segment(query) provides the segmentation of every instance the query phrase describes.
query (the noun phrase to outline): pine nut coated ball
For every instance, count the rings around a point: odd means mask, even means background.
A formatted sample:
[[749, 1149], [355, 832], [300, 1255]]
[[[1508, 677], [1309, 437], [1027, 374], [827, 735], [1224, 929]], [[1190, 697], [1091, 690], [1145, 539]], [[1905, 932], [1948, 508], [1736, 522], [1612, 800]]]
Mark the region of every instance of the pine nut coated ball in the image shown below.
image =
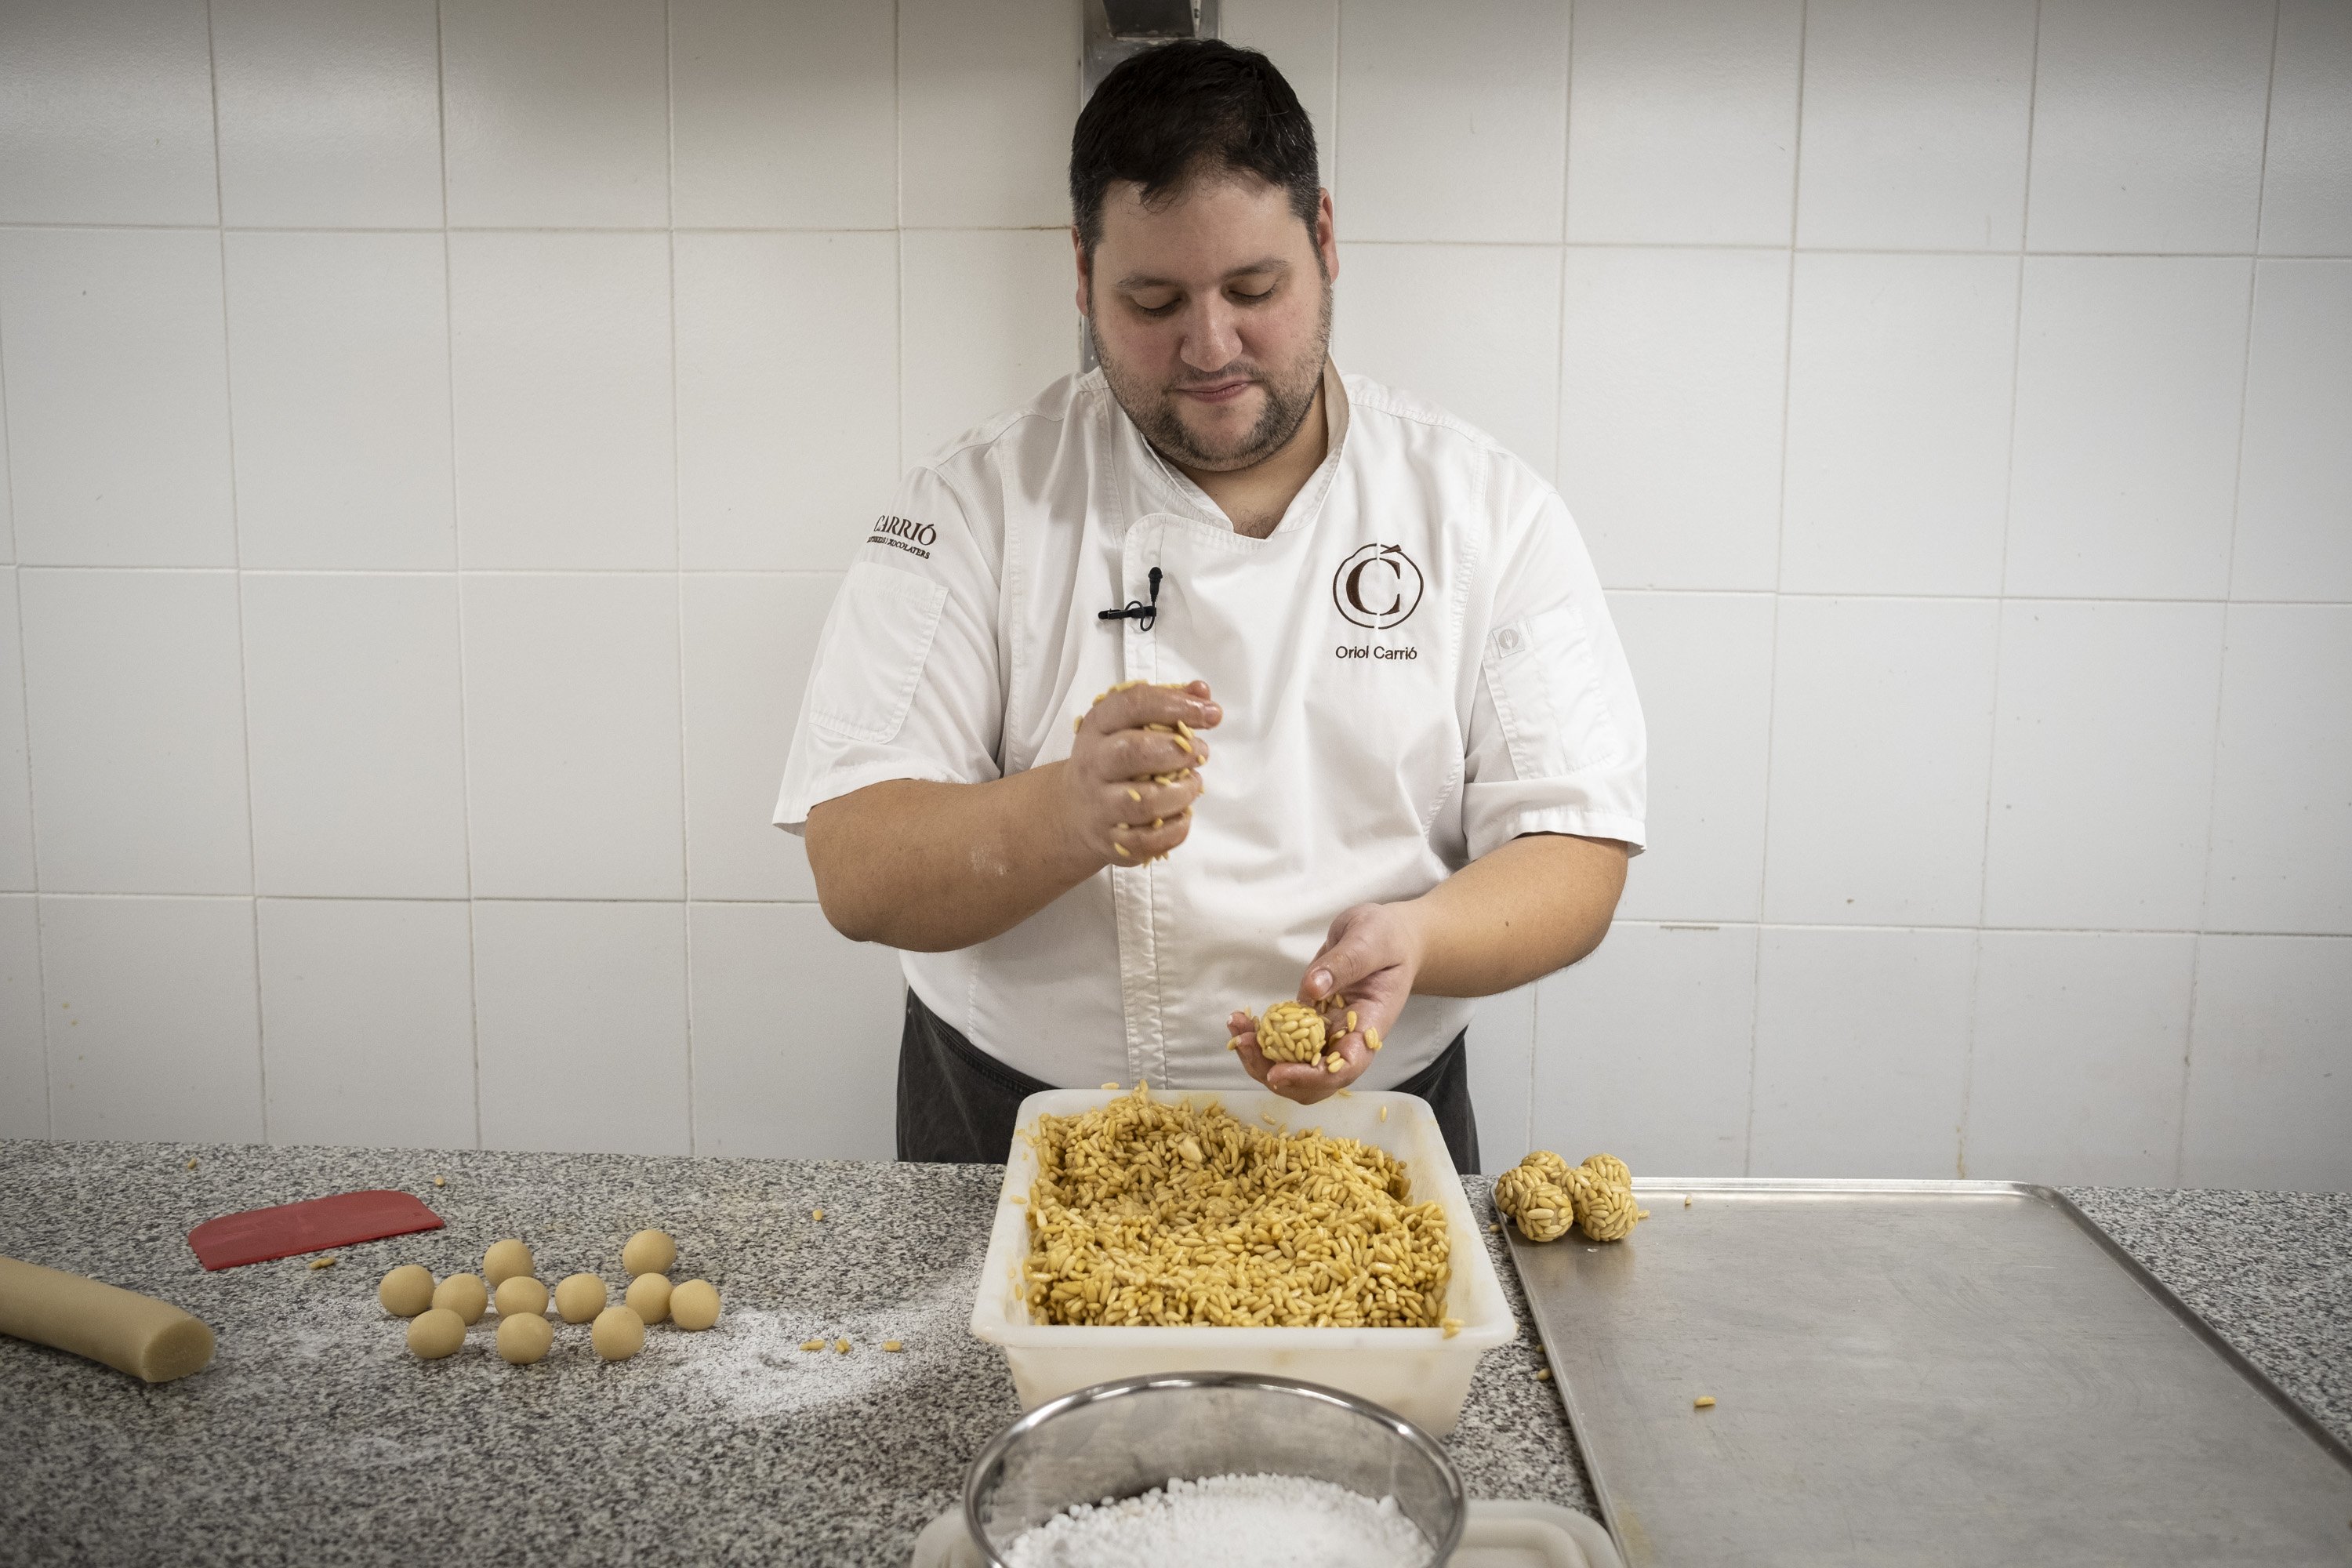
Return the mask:
[[1625, 1162], [1612, 1153], [1601, 1152], [1588, 1156], [1581, 1163], [1583, 1168], [1591, 1172], [1600, 1180], [1612, 1185], [1631, 1189], [1632, 1174]]
[[552, 1295], [558, 1314], [568, 1323], [579, 1323], [590, 1321], [604, 1309], [607, 1298], [605, 1283], [599, 1276], [584, 1273], [576, 1273], [559, 1282]]
[[467, 1324], [458, 1314], [446, 1308], [436, 1307], [412, 1320], [405, 1333], [408, 1349], [421, 1359], [432, 1360], [444, 1358], [455, 1352], [463, 1343]]
[[430, 1271], [421, 1265], [411, 1264], [395, 1268], [384, 1276], [378, 1289], [379, 1301], [385, 1310], [394, 1316], [414, 1319], [432, 1307], [436, 1282]]
[[592, 1328], [592, 1344], [598, 1356], [606, 1361], [619, 1361], [631, 1358], [642, 1349], [646, 1335], [646, 1326], [642, 1319], [625, 1306], [608, 1307], [598, 1314]]
[[465, 1324], [469, 1325], [478, 1321], [487, 1310], [488, 1300], [487, 1289], [480, 1277], [468, 1273], [451, 1276], [441, 1282], [433, 1294], [433, 1307], [450, 1310]]
[[510, 1238], [493, 1243], [485, 1255], [482, 1276], [493, 1290], [509, 1278], [532, 1275], [535, 1271], [534, 1260], [529, 1247], [520, 1240]]
[[1572, 1225], [1593, 1242], [1612, 1242], [1624, 1239], [1645, 1215], [1631, 1189], [1631, 1172], [1622, 1158], [1598, 1152], [1573, 1168], [1554, 1152], [1537, 1150], [1495, 1180], [1494, 1200], [1498, 1210], [1515, 1219], [1522, 1235], [1531, 1241], [1547, 1242], [1559, 1238]]
[[625, 1272], [631, 1277], [646, 1274], [667, 1274], [676, 1262], [677, 1251], [674, 1239], [667, 1233], [657, 1229], [644, 1229], [632, 1236], [623, 1248], [622, 1260]]
[[717, 1289], [707, 1280], [694, 1279], [680, 1283], [671, 1293], [668, 1303], [671, 1319], [679, 1328], [691, 1331], [706, 1331], [717, 1321], [720, 1311], [720, 1298]]

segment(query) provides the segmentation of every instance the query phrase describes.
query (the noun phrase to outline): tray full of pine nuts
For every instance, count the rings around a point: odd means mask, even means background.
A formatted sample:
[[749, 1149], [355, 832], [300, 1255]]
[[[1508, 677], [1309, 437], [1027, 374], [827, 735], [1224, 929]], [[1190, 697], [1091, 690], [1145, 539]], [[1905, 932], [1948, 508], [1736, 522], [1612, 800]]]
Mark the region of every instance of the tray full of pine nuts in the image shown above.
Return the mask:
[[1454, 1428], [1479, 1356], [1511, 1339], [1516, 1328], [1478, 1226], [1428, 1104], [1409, 1094], [1362, 1091], [1307, 1108], [1265, 1090], [1152, 1094], [1143, 1090], [1046, 1090], [1023, 1102], [972, 1312], [972, 1332], [1003, 1350], [1025, 1409], [1082, 1386], [1146, 1373], [1203, 1370], [1270, 1372], [1339, 1387], [1389, 1407], [1439, 1436]]

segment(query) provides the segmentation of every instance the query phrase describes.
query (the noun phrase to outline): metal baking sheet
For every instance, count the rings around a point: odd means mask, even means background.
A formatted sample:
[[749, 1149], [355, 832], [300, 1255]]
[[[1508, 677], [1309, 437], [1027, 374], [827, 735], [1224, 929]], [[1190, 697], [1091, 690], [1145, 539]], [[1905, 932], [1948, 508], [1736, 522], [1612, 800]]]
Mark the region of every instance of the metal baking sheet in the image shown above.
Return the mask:
[[1755, 1179], [1635, 1183], [1650, 1218], [1622, 1244], [1510, 1242], [1600, 1504], [1629, 1567], [1736, 1564], [2345, 1564], [2352, 1562], [2352, 1453], [2272, 1384], [2058, 1193], [2042, 1187], [1987, 1182], [1801, 1182]]

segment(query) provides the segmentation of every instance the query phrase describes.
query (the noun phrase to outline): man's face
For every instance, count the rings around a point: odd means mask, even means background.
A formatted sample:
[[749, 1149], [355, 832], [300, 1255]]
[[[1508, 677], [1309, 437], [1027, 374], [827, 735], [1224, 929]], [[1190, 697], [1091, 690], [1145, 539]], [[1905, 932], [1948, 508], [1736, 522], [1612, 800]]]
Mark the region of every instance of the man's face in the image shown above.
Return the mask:
[[1338, 265], [1328, 192], [1311, 237], [1279, 187], [1245, 174], [1213, 174], [1196, 180], [1170, 200], [1147, 205], [1133, 182], [1117, 182], [1107, 193], [1100, 241], [1092, 258], [1078, 254], [1078, 300], [1111, 392], [1151, 443], [1178, 462], [1197, 470], [1229, 471], [1249, 468], [1285, 446], [1308, 414], [1328, 350], [1331, 281]]

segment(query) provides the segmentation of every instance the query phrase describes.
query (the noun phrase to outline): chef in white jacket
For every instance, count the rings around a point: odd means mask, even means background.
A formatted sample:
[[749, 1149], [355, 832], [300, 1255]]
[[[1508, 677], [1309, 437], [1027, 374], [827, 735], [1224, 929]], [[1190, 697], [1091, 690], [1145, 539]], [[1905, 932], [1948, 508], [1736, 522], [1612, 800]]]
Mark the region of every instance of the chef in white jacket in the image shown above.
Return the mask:
[[[1101, 365], [960, 437], [917, 466], [867, 532], [824, 629], [774, 819], [804, 838], [824, 910], [845, 934], [901, 948], [908, 990], [898, 1089], [901, 1159], [1002, 1161], [1020, 1098], [1045, 1086], [1266, 1087], [1307, 1103], [1354, 1084], [1427, 1098], [1462, 1169], [1477, 1168], [1464, 1038], [1475, 1003], [1579, 960], [1601, 941], [1643, 829], [1646, 741], [1633, 682], [1591, 563], [1557, 491], [1489, 437], [1421, 400], [1333, 368], [1328, 351], [1339, 253], [1307, 115], [1265, 57], [1209, 41], [1158, 47], [1114, 70], [1078, 119], [1071, 162], [1077, 298]], [[1327, 1064], [1269, 1064], [1256, 1049], [1249, 1012], [1338, 992], [1358, 1016]]]

